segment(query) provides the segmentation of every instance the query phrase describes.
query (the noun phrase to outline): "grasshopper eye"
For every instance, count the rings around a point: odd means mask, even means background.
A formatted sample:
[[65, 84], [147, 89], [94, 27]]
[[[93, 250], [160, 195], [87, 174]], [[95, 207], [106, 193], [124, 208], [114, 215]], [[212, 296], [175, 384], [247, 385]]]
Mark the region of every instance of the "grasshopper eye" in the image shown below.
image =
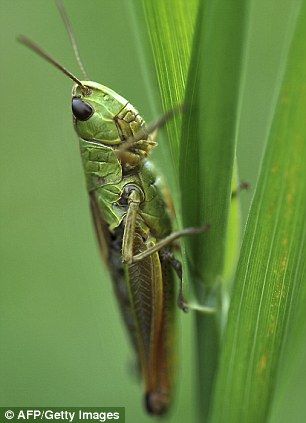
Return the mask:
[[73, 97], [72, 100], [72, 111], [75, 118], [81, 121], [85, 121], [89, 119], [92, 115], [94, 113], [94, 109], [87, 103], [83, 101], [79, 98], [77, 97]]

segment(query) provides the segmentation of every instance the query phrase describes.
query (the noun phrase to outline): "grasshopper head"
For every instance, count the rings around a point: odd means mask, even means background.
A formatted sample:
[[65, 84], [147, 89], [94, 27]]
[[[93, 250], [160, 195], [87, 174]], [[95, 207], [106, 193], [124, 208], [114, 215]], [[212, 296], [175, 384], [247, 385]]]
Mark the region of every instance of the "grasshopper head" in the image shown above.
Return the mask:
[[79, 137], [86, 140], [100, 142], [107, 145], [119, 145], [122, 141], [119, 134], [118, 125], [115, 120], [120, 112], [129, 102], [112, 90], [98, 83], [90, 81], [82, 81], [83, 86], [85, 86], [86, 90], [79, 85], [75, 84], [72, 91], [72, 105], [73, 121], [75, 129]]
[[80, 81], [80, 83], [74, 85], [72, 92], [72, 109], [74, 126], [78, 136], [84, 140], [94, 142], [113, 147], [117, 152], [119, 158], [124, 167], [128, 170], [134, 168], [140, 164], [143, 158], [147, 156], [156, 143], [146, 131], [145, 123], [139, 115], [137, 110], [126, 100], [114, 91], [98, 83], [89, 81]]
[[[75, 82], [72, 92], [72, 105], [73, 121], [75, 129], [79, 137], [87, 141], [97, 142], [107, 146], [111, 146], [117, 150], [117, 154], [124, 166], [128, 169], [135, 168], [156, 144], [156, 142], [147, 130], [145, 123], [136, 110], [128, 101], [112, 90], [98, 83], [86, 80], [82, 81], [41, 48], [41, 47], [28, 38], [21, 35], [18, 40], [32, 50]], [[68, 29], [77, 60], [86, 79], [86, 73], [82, 64], [68, 18], [61, 4], [60, 10]]]

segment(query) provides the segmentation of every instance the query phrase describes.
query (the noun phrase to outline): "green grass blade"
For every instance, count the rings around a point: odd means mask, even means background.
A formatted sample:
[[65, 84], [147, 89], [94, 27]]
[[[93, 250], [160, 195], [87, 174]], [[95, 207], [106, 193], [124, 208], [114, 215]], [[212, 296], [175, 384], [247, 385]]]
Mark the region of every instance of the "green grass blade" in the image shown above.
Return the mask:
[[[306, 263], [305, 259], [306, 255], [306, 242], [304, 241], [300, 256], [304, 263], [302, 272], [304, 276], [301, 277], [301, 286], [298, 295], [298, 299], [297, 310], [291, 322], [288, 326], [286, 337], [283, 342], [284, 346], [280, 360], [274, 396], [269, 419], [269, 423], [286, 423], [290, 421], [295, 422], [301, 422], [305, 420], [306, 412], [305, 391], [306, 393], [306, 362], [305, 358], [306, 344]], [[306, 232], [303, 239], [306, 240]]]
[[197, 247], [193, 251], [192, 259], [195, 267], [200, 271], [199, 286], [214, 287], [223, 274], [226, 236], [231, 194], [231, 184], [235, 154], [236, 125], [239, 99], [240, 70], [241, 66], [244, 34], [245, 15], [248, 1], [212, 1], [200, 4], [198, 26], [195, 39], [185, 103], [191, 106], [184, 117], [180, 161], [180, 172], [183, 197], [182, 198], [183, 219], [185, 224], [197, 226], [208, 222], [211, 226], [210, 232], [198, 238], [199, 242], [191, 244]]
[[[208, 222], [211, 226], [211, 230], [195, 240], [188, 241], [187, 248], [192, 266], [193, 280], [198, 303], [206, 303], [211, 292], [214, 298], [218, 289], [224, 282], [224, 276], [232, 273], [231, 265], [225, 265], [227, 243], [237, 247], [239, 211], [236, 203], [230, 216], [231, 189], [235, 156], [236, 126], [239, 102], [239, 91], [244, 39], [245, 20], [247, 16], [248, 1], [224, 1], [200, 2], [196, 32], [186, 94], [186, 104], [190, 106], [183, 120], [180, 162], [180, 181], [182, 189], [182, 208], [184, 225], [198, 226]], [[218, 347], [220, 332], [218, 321], [222, 316], [218, 313], [217, 317], [197, 314], [197, 331], [199, 378], [199, 399], [202, 419], [208, 416], [210, 406], [214, 376], [218, 361]], [[230, 217], [232, 232], [227, 231]]]
[[[186, 8], [186, 2], [182, 0], [142, 0], [139, 2], [129, 3], [127, 8], [137, 31], [135, 35], [138, 45], [139, 54], [143, 70], [142, 74], [147, 83], [147, 94], [150, 99], [151, 108], [154, 112], [152, 119], [177, 106], [183, 104], [195, 24], [198, 0], [191, 0]], [[166, 126], [166, 131], [161, 130], [158, 136], [159, 147], [154, 152], [152, 158], [162, 172], [170, 189], [175, 208], [179, 226], [182, 226], [179, 180], [178, 176], [179, 158], [179, 149], [182, 116], [178, 113]], [[158, 106], [162, 103], [162, 109]], [[166, 138], [163, 133], [167, 132]]]
[[[245, 233], [238, 267], [237, 278], [230, 310], [228, 326], [226, 333], [217, 380], [212, 418], [213, 422], [235, 422], [239, 421], [262, 422], [266, 420], [276, 382], [276, 372], [288, 322], [293, 312], [302, 279], [304, 261], [300, 258], [305, 245], [306, 185], [306, 124], [305, 120], [306, 106], [305, 78], [306, 70], [306, 4], [304, 1], [289, 52], [287, 67], [270, 134], [260, 176]], [[297, 17], [301, 2], [295, 2], [294, 6]]]
[[[187, 8], [185, 0], [143, 0], [143, 4], [146, 22], [152, 47], [159, 86], [164, 110], [169, 110], [175, 106], [182, 103], [184, 99], [186, 82], [192, 44], [198, 0], [190, 0]], [[176, 116], [168, 126], [168, 136], [171, 148], [172, 160], [177, 171], [179, 151], [181, 116]]]
[[251, 189], [240, 196], [243, 222], [245, 224], [251, 201], [258, 178], [267, 138], [269, 133], [285, 69], [286, 60], [294, 29], [296, 2], [291, 0], [256, 0], [251, 2], [250, 18], [247, 26], [245, 60], [243, 72], [239, 119], [237, 123], [238, 129], [237, 154], [240, 178], [250, 183]]
[[235, 193], [232, 197], [229, 210], [227, 230], [225, 237], [226, 240], [224, 262], [223, 277], [224, 294], [226, 297], [223, 299], [228, 302], [232, 284], [239, 256], [241, 243], [241, 220], [240, 201], [241, 193], [240, 186], [237, 163], [236, 159], [234, 164], [231, 188], [231, 192]]

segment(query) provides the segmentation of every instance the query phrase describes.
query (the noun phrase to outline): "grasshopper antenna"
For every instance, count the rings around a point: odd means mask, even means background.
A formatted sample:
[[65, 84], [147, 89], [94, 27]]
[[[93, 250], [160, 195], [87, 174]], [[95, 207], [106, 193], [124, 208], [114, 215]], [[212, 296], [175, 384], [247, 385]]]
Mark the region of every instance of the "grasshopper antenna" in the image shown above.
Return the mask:
[[23, 35], [18, 35], [17, 39], [20, 43], [26, 46], [48, 62], [50, 63], [75, 82], [75, 83], [81, 87], [84, 92], [84, 93], [88, 93], [90, 91], [89, 88], [82, 84], [82, 82], [73, 74], [69, 71], [50, 55], [42, 49], [42, 48], [27, 37]]
[[70, 42], [72, 46], [76, 60], [77, 60], [79, 67], [83, 75], [85, 80], [89, 80], [88, 76], [82, 61], [80, 55], [78, 47], [74, 33], [69, 17], [62, 1], [60, 0], [56, 0], [56, 5], [58, 9], [61, 16], [70, 39]]

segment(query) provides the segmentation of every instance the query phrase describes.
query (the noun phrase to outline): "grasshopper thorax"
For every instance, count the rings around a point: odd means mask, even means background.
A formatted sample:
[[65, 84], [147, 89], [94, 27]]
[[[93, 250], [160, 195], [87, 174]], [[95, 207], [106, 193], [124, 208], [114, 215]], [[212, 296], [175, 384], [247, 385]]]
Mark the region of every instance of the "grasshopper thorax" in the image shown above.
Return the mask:
[[[107, 87], [92, 81], [82, 81], [83, 86], [85, 86], [86, 90], [79, 85], [74, 85], [72, 92], [72, 105], [73, 121], [75, 129], [79, 137], [86, 141], [98, 143], [114, 149], [118, 152], [118, 156], [128, 170], [139, 165], [153, 147], [155, 143], [145, 131], [145, 123], [135, 108], [125, 99], [114, 91]], [[134, 140], [135, 135], [142, 133], [141, 139], [138, 138]]]

